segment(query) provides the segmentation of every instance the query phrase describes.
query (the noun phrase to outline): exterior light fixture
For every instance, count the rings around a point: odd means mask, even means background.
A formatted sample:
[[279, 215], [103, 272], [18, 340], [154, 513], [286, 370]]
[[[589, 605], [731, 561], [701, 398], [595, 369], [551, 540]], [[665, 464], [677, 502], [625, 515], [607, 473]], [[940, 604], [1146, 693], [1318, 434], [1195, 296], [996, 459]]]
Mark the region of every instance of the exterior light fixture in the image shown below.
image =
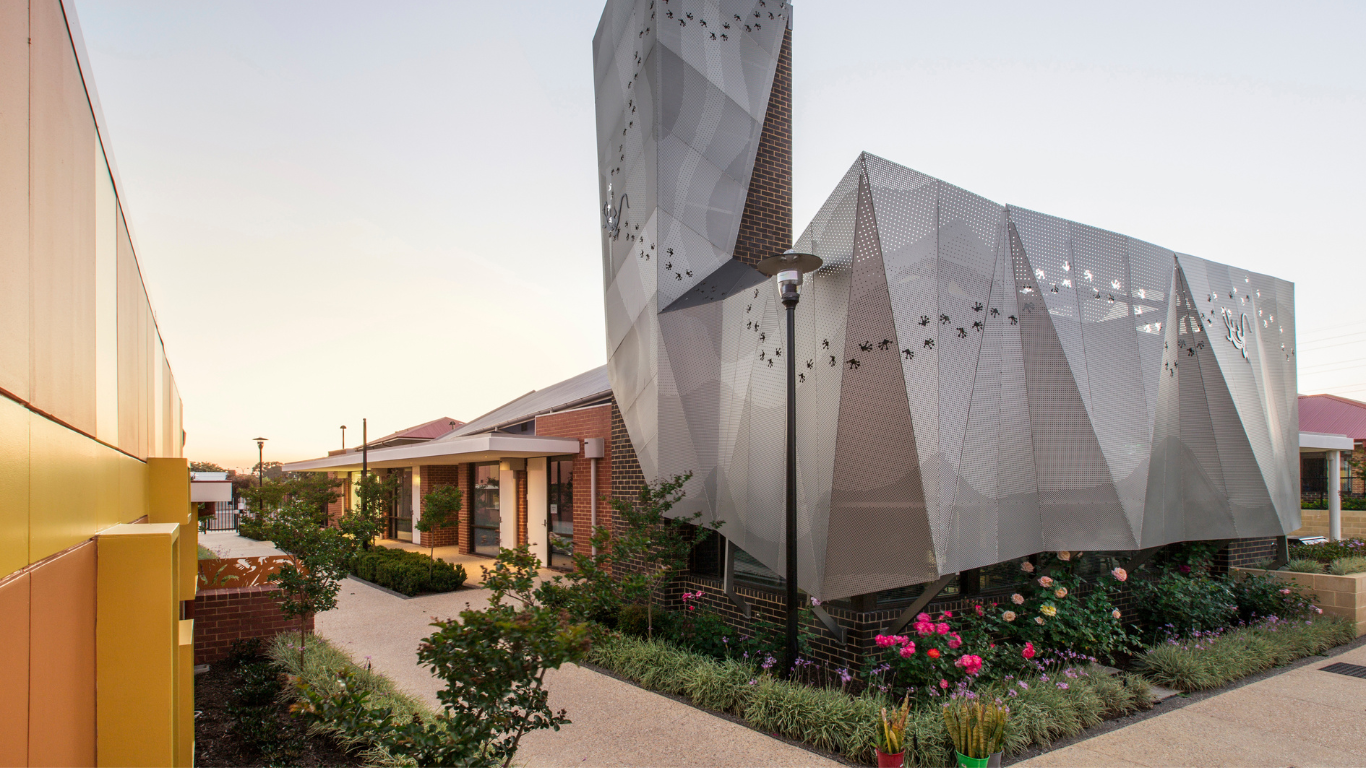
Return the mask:
[[783, 253], [764, 259], [755, 267], [764, 275], [776, 278], [780, 300], [786, 309], [787, 331], [787, 401], [785, 511], [786, 581], [786, 657], [784, 661], [784, 673], [789, 676], [794, 669], [798, 654], [798, 619], [799, 615], [796, 501], [796, 395], [795, 310], [800, 298], [800, 287], [805, 274], [818, 270], [824, 262], [814, 254], [800, 253], [790, 249]]
[[[258, 489], [263, 487], [264, 466], [263, 459], [263, 444], [269, 439], [262, 437], [258, 437], [254, 439], [258, 446]], [[263, 514], [263, 496], [258, 502], [258, 514]]]
[[341, 428], [341, 434], [342, 442], [341, 447], [344, 452], [345, 448], [345, 430], [347, 429], [346, 425], [341, 425], [340, 430]]

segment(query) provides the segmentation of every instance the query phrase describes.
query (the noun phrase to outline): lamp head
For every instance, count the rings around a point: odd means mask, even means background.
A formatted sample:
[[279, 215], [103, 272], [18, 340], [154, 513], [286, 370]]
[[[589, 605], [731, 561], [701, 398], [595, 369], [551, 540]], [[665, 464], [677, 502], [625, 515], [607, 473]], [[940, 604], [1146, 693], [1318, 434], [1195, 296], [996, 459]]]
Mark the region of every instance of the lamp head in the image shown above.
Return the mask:
[[258, 437], [253, 439], [258, 444], [258, 449], [262, 449], [264, 443], [269, 439], [262, 437]]
[[778, 289], [785, 305], [790, 303], [795, 306], [804, 274], [818, 270], [823, 264], [822, 260], [813, 254], [799, 252], [789, 249], [783, 253], [766, 258], [759, 262], [755, 267], [763, 274], [776, 278]]

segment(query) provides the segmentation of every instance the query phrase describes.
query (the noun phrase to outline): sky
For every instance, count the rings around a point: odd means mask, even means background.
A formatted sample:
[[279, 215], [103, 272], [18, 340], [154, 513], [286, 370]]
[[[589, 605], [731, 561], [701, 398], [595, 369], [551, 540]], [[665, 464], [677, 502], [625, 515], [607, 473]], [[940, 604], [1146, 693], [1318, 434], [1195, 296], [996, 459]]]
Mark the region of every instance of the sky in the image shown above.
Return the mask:
[[[246, 469], [256, 462], [255, 435], [267, 436], [266, 460], [313, 458], [359, 438], [362, 417], [374, 437], [443, 416], [467, 421], [521, 395], [605, 363], [591, 51], [601, 0], [501, 2], [230, 2], [75, 0], [122, 186], [120, 191], [167, 354], [185, 402], [186, 457]], [[1362, 233], [1366, 170], [1366, 4], [1345, 2], [950, 3], [901, 0], [800, 0], [795, 7], [793, 38], [794, 226], [799, 234], [861, 151], [869, 151], [992, 199], [1110, 229], [1175, 250], [1273, 275], [1296, 283], [1299, 391], [1366, 398], [1366, 248]]]

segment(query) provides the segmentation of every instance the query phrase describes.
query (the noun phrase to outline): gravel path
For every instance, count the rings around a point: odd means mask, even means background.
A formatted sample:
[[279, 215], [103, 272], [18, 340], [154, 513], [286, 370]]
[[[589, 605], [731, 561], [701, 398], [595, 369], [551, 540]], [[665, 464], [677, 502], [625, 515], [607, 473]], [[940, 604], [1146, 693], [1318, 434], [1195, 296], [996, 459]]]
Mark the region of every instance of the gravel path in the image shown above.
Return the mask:
[[[724, 719], [582, 667], [569, 666], [546, 675], [552, 708], [566, 708], [572, 723], [558, 732], [541, 730], [524, 737], [516, 762], [527, 768], [561, 766], [837, 766], [834, 762]], [[429, 625], [433, 617], [448, 618], [469, 606], [477, 609], [487, 605], [488, 590], [476, 589], [406, 599], [349, 578], [342, 585], [337, 608], [314, 618], [316, 631], [363, 663], [368, 659], [374, 667], [403, 688], [438, 707], [435, 694], [443, 684], [416, 663], [416, 648], [420, 640], [434, 630]]]

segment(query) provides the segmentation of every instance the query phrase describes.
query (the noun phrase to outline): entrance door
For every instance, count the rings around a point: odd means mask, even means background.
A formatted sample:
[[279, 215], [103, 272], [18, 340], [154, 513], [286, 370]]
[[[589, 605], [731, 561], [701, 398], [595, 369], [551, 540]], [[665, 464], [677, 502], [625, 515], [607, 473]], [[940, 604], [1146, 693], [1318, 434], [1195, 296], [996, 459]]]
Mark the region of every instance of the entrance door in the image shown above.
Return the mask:
[[398, 497], [394, 505], [395, 513], [394, 529], [396, 540], [411, 542], [413, 538], [413, 524], [412, 487], [413, 477], [411, 468], [396, 470], [390, 470], [398, 473]]
[[495, 462], [475, 465], [473, 513], [474, 551], [480, 555], [497, 556], [499, 552], [499, 534], [501, 519], [500, 511], [499, 464]]
[[555, 568], [568, 568], [572, 566], [574, 522], [573, 503], [573, 457], [548, 458], [548, 506], [549, 566]]

